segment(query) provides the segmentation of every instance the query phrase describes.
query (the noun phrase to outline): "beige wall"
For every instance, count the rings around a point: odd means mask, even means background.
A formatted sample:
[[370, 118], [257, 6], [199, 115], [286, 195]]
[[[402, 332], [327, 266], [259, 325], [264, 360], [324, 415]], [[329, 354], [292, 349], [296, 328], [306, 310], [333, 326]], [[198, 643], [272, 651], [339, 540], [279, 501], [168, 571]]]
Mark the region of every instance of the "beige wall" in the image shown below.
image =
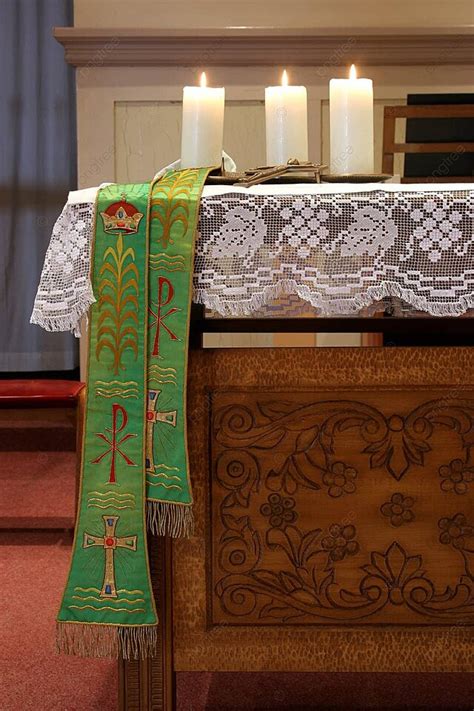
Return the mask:
[[283, 28], [314, 27], [342, 27], [359, 28], [382, 27], [399, 27], [436, 28], [448, 26], [464, 26], [474, 23], [474, 6], [471, 0], [294, 0], [154, 0], [75, 0], [75, 25], [85, 27], [107, 27], [192, 28], [236, 26], [267, 26]]
[[[175, 67], [140, 68], [86, 67], [77, 71], [78, 103], [79, 174], [81, 187], [106, 181], [134, 181], [148, 178], [160, 167], [179, 155], [182, 85], [196, 82], [196, 72], [193, 68]], [[263, 98], [265, 86], [278, 81], [280, 69], [257, 67], [249, 68], [215, 67], [208, 72], [213, 85], [225, 85], [227, 102], [225, 140], [225, 148], [236, 156], [240, 168], [252, 167], [261, 162], [264, 154]], [[473, 91], [472, 69], [468, 67], [361, 67], [361, 73], [373, 78], [376, 107], [375, 137], [377, 167], [380, 168], [383, 105], [405, 103], [407, 93], [452, 92]], [[310, 156], [313, 160], [328, 159], [328, 81], [331, 76], [342, 75], [344, 69], [332, 67], [290, 67], [289, 72], [294, 81], [304, 84], [308, 87]]]

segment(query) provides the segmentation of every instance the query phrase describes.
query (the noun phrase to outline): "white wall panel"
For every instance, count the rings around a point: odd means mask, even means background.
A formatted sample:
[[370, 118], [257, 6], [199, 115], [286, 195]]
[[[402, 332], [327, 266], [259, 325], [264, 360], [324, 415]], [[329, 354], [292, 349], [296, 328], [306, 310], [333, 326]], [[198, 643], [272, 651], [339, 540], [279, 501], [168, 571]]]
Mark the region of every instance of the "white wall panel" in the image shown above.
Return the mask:
[[[181, 117], [181, 102], [165, 101], [154, 102], [146, 101], [115, 102], [115, 179], [119, 182], [135, 182], [150, 179], [159, 168], [168, 164], [180, 156]], [[224, 147], [241, 169], [265, 164], [265, 130], [264, 105], [263, 101], [242, 100], [226, 102]]]

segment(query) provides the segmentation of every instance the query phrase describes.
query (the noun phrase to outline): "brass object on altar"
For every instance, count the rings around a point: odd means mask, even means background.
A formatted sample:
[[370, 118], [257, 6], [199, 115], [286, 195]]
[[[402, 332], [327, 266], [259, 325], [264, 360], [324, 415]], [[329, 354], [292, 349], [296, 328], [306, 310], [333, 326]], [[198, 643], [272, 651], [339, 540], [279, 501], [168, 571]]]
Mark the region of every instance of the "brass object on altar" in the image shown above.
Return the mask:
[[277, 179], [287, 179], [283, 182], [311, 182], [320, 183], [322, 170], [328, 166], [307, 161], [300, 161], [297, 159], [289, 159], [286, 164], [275, 166], [267, 166], [245, 171], [244, 176], [238, 179], [236, 184], [244, 187], [248, 187]]
[[223, 162], [221, 167], [210, 173], [206, 183], [212, 185], [234, 185], [242, 187], [249, 187], [253, 185], [274, 181], [289, 183], [298, 183], [302, 182], [315, 183], [321, 183], [321, 172], [328, 166], [307, 161], [299, 161], [296, 159], [290, 159], [287, 164], [283, 164], [278, 166], [269, 166], [259, 167], [236, 173], [226, 171]]
[[244, 176], [244, 173], [238, 172], [234, 172], [226, 171], [224, 165], [224, 158], [222, 161], [222, 165], [213, 169], [208, 175], [206, 181], [206, 185], [231, 185], [235, 184], [238, 179]]
[[224, 163], [209, 174], [206, 183], [212, 185], [234, 185], [242, 187], [249, 187], [266, 182], [291, 183], [378, 183], [383, 182], [393, 177], [389, 174], [332, 174], [322, 172], [329, 166], [308, 161], [300, 161], [296, 159], [291, 159], [285, 164], [274, 166], [265, 166], [247, 170], [243, 172], [229, 172], [225, 170]]
[[242, 187], [249, 187], [266, 182], [291, 183], [381, 183], [393, 177], [389, 174], [332, 174], [322, 172], [329, 166], [308, 161], [300, 161], [296, 159], [291, 159], [285, 164], [274, 166], [265, 166], [247, 170], [243, 172], [229, 172], [225, 170], [223, 160], [221, 167], [210, 174], [206, 182], [212, 185], [236, 185]]

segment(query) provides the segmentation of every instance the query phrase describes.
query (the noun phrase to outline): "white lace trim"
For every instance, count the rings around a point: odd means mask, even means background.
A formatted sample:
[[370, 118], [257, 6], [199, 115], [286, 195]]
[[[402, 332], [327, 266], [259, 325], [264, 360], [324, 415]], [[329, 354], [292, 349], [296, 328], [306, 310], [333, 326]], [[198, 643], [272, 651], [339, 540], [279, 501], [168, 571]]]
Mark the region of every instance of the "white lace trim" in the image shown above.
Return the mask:
[[[247, 301], [229, 303], [206, 292], [198, 291], [193, 291], [193, 301], [225, 317], [243, 317], [253, 315], [258, 311], [262, 311], [274, 301], [284, 296], [296, 295], [300, 299], [307, 302], [317, 311], [318, 315], [331, 316], [351, 316], [358, 315], [365, 308], [376, 305], [383, 309], [386, 305], [379, 303], [388, 298], [396, 298], [411, 306], [413, 311], [422, 311], [434, 316], [459, 316], [474, 308], [474, 295], [460, 297], [459, 303], [451, 305], [431, 302], [409, 289], [404, 289], [397, 283], [386, 282], [376, 287], [368, 287], [367, 291], [353, 296], [349, 299], [334, 299], [328, 305], [320, 295], [310, 292], [309, 287], [299, 285], [293, 280], [287, 280], [270, 287], [265, 287], [262, 293], [255, 294]], [[399, 314], [404, 305], [400, 303], [395, 305], [397, 314]], [[403, 315], [407, 315], [406, 306]]]
[[[284, 296], [297, 295], [323, 315], [355, 315], [363, 309], [389, 297], [396, 302], [404, 302], [411, 310], [423, 311], [434, 316], [457, 316], [474, 307], [474, 191], [470, 189], [414, 190], [387, 190], [386, 186], [378, 190], [330, 192], [319, 190], [306, 194], [276, 194], [234, 191], [202, 198], [193, 280], [194, 300], [225, 316], [243, 316], [267, 309], [270, 315], [286, 316], [271, 302]], [[72, 330], [78, 335], [80, 321], [94, 301], [89, 274], [93, 205], [89, 202], [66, 205], [54, 228], [31, 320], [50, 330]]]
[[78, 338], [81, 334], [81, 319], [87, 316], [88, 310], [95, 299], [90, 278], [91, 240], [94, 207], [92, 203], [71, 204], [67, 203], [54, 226], [50, 243], [46, 254], [32, 314], [30, 321], [49, 331], [72, 331]]
[[81, 337], [82, 333], [81, 323], [87, 329], [88, 315], [88, 311], [90, 307], [96, 300], [90, 288], [89, 293], [79, 294], [76, 295], [77, 303], [72, 307], [73, 309], [70, 314], [61, 316], [48, 315], [44, 313], [41, 307], [35, 306], [30, 319], [30, 323], [38, 325], [47, 331], [54, 332], [72, 332], [77, 338]]

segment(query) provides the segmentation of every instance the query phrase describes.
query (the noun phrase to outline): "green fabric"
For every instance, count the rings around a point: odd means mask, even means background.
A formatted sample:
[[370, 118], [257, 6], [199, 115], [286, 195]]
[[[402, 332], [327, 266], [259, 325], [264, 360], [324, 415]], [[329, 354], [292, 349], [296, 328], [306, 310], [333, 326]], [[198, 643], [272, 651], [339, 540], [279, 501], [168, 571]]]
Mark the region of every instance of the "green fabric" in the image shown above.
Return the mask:
[[[156, 627], [157, 618], [150, 581], [146, 541], [145, 508], [147, 494], [153, 511], [147, 522], [156, 531], [178, 535], [185, 530], [181, 511], [189, 513], [192, 496], [189, 481], [186, 436], [186, 365], [195, 235], [201, 191], [209, 169], [172, 171], [154, 183], [108, 186], [98, 193], [92, 263], [92, 280], [96, 301], [91, 310], [86, 400], [80, 500], [71, 567], [59, 615], [58, 643], [61, 651], [102, 656], [124, 652], [124, 656], [146, 656], [151, 646], [146, 630]], [[126, 631], [141, 627], [140, 634], [126, 638]], [[113, 636], [114, 628], [122, 628], [120, 642]]]
[[[190, 504], [192, 500], [188, 471], [185, 410], [188, 333], [194, 254], [194, 242], [192, 238], [197, 222], [201, 191], [209, 169], [169, 172], [153, 186], [151, 199], [149, 288], [150, 298], [148, 360], [148, 373], [150, 392], [159, 392], [157, 410], [170, 413], [154, 424], [153, 452], [148, 451], [147, 482], [147, 497], [149, 501], [157, 501]], [[161, 324], [156, 323], [161, 317]]]

